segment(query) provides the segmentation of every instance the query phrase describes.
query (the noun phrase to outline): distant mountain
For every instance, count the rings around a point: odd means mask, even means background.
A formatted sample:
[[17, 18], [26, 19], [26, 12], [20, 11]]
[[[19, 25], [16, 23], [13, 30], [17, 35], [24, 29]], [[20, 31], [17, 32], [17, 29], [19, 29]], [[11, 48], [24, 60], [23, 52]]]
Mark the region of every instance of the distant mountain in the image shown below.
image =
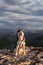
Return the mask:
[[38, 46], [43, 47], [43, 36], [38, 36], [40, 37], [37, 37], [32, 40], [29, 41], [31, 42], [27, 45], [34, 46]]
[[[25, 31], [26, 44], [26, 45], [33, 46], [43, 46], [43, 31], [35, 31], [37, 32], [33, 31]], [[11, 46], [9, 47], [13, 46], [16, 47], [17, 41], [17, 34], [16, 36], [17, 31], [13, 31], [9, 32], [5, 31], [6, 32], [0, 32], [0, 46], [4, 46], [5, 44], [5, 47], [7, 43], [7, 46]]]

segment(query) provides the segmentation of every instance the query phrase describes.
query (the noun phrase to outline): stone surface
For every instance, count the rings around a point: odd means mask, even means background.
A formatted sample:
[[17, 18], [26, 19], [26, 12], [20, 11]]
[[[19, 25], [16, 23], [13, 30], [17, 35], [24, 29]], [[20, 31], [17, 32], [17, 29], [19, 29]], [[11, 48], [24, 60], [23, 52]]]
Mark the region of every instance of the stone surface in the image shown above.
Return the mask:
[[22, 55], [21, 57], [21, 55], [15, 56], [15, 52], [16, 50], [15, 48], [13, 53], [12, 54], [9, 50], [5, 49], [0, 50], [0, 65], [43, 65], [43, 47], [26, 47], [26, 51], [25, 49], [26, 55]]

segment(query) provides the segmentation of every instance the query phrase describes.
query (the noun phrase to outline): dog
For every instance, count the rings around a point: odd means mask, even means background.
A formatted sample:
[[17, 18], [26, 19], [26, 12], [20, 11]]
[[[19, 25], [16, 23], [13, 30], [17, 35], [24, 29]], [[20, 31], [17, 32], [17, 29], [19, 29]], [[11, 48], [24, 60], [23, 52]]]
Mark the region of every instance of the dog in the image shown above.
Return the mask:
[[17, 43], [16, 52], [16, 56], [21, 54], [22, 56], [22, 52], [25, 56], [25, 38], [24, 31], [25, 30], [21, 29], [17, 31]]

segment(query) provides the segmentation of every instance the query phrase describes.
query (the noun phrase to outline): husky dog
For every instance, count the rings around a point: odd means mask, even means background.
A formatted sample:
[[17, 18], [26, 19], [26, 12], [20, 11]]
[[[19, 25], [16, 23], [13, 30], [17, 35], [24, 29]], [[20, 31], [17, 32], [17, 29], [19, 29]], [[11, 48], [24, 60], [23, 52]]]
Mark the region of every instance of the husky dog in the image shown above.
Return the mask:
[[[21, 28], [21, 30], [18, 30], [17, 33], [17, 40], [18, 38], [17, 43], [16, 52], [16, 56], [21, 54], [23, 51], [24, 56], [25, 54], [25, 39], [24, 32]], [[19, 51], [20, 51], [20, 52], [19, 53]]]

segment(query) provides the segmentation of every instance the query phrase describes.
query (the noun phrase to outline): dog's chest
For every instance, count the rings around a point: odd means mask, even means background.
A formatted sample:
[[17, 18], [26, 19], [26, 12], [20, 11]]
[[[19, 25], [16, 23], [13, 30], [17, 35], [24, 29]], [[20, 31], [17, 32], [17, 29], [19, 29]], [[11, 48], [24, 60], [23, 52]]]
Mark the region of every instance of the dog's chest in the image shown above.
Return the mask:
[[21, 42], [21, 41], [18, 42], [19, 48], [23, 48], [24, 41]]
[[19, 46], [18, 52], [20, 56], [20, 53], [22, 55], [24, 51], [23, 48], [24, 41], [20, 42], [19, 40], [19, 44], [18, 42]]

